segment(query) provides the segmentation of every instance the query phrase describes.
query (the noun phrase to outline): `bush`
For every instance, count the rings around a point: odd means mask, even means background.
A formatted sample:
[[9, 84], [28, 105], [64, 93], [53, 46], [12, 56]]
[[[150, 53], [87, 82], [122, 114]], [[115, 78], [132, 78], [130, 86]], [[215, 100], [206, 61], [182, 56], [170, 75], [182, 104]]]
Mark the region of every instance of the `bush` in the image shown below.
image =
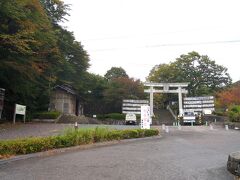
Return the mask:
[[97, 117], [97, 119], [102, 120], [104, 120], [106, 118], [104, 114], [98, 114]]
[[221, 108], [218, 108], [212, 113], [218, 116], [225, 116], [226, 114], [226, 113], [225, 109]]
[[39, 138], [29, 138], [12, 140], [0, 141], [0, 154], [25, 154], [37, 152], [44, 151], [54, 148], [54, 144], [52, 140], [54, 140], [54, 138], [52, 137], [43, 137]]
[[228, 114], [230, 121], [235, 122], [240, 122], [240, 105], [233, 105], [235, 106], [231, 106], [229, 109]]
[[144, 130], [140, 129], [118, 130], [96, 127], [98, 128], [92, 129], [78, 129], [76, 130], [72, 128], [67, 130], [62, 134], [57, 136], [45, 137], [39, 137], [29, 138], [10, 140], [0, 140], [0, 155], [8, 155], [25, 154], [44, 151], [56, 148], [60, 148], [73, 146], [85, 144], [90, 144], [96, 142], [100, 142], [113, 140], [117, 140], [134, 138], [138, 138], [151, 136], [158, 135], [159, 131], [155, 129]]
[[108, 114], [104, 114], [106, 115], [101, 114], [97, 115], [97, 119], [102, 120], [108, 119], [119, 120], [125, 120], [125, 114], [117, 113], [112, 113]]
[[35, 118], [40, 119], [55, 119], [59, 117], [61, 113], [56, 111], [52, 111], [48, 112], [42, 112], [36, 113], [32, 116]]
[[125, 139], [138, 138], [139, 136], [139, 132], [135, 129], [133, 130], [123, 130], [122, 135], [123, 133], [123, 138]]
[[112, 113], [108, 114], [105, 116], [107, 120], [108, 119], [121, 120], [125, 120], [125, 115], [124, 114], [116, 113]]
[[156, 129], [146, 129], [144, 132], [144, 136], [147, 137], [154, 136], [159, 134], [159, 131]]
[[123, 139], [123, 133], [119, 130], [113, 130], [109, 132], [108, 135], [108, 140], [119, 140]]

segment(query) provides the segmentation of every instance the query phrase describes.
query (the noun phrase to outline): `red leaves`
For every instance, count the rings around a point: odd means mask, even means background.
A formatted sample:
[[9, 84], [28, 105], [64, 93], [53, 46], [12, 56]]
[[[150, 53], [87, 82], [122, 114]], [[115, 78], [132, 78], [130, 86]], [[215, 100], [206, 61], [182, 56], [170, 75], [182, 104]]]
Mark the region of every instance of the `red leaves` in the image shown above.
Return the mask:
[[228, 107], [230, 105], [239, 105], [240, 103], [240, 85], [238, 85], [233, 87], [232, 87], [217, 94], [217, 96], [218, 102], [221, 107]]

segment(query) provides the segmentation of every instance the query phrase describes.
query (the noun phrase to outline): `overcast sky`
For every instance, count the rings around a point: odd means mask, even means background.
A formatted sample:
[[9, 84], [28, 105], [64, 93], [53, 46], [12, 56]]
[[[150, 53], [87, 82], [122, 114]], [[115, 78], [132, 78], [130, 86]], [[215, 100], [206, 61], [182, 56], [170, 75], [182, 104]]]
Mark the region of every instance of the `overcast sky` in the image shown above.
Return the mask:
[[69, 21], [64, 23], [68, 30], [73, 31], [77, 40], [81, 42], [90, 56], [90, 62], [91, 66], [89, 71], [98, 74], [103, 75], [113, 66], [124, 68], [130, 77], [139, 78], [144, 82], [153, 66], [162, 63], [168, 63], [181, 55], [192, 51], [196, 51], [203, 55], [207, 55], [218, 64], [222, 65], [228, 68], [228, 72], [234, 81], [240, 80], [240, 25], [239, 21], [240, 17], [240, 0], [63, 0], [67, 4], [71, 4], [71, 8]]

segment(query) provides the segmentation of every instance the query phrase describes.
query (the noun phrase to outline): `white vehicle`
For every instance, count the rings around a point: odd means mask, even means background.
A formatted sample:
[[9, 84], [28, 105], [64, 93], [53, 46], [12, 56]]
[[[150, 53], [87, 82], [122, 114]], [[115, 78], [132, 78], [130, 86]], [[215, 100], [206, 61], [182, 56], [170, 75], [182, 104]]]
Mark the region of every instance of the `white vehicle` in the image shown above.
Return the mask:
[[185, 111], [183, 114], [183, 122], [186, 123], [195, 123], [196, 121], [196, 117], [194, 113], [194, 112], [189, 111]]
[[210, 109], [204, 109], [203, 112], [204, 115], [211, 115], [212, 114], [212, 110]]
[[126, 114], [125, 120], [125, 124], [131, 124], [136, 125], [137, 123], [137, 119], [135, 114], [129, 113], [130, 114]]

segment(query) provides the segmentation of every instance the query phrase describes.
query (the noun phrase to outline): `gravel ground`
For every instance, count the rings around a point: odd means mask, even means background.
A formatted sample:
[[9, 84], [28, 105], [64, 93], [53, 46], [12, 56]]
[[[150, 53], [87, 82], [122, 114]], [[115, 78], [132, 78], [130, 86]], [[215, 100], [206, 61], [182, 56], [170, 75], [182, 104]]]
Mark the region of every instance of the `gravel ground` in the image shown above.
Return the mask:
[[[27, 137], [46, 136], [56, 135], [64, 131], [64, 129], [75, 126], [72, 124], [64, 124], [44, 123], [28, 123], [24, 124], [22, 123], [18, 123], [14, 125], [12, 124], [1, 124], [0, 127], [0, 139], [11, 139]], [[109, 127], [107, 128], [124, 129], [137, 128], [140, 126], [136, 126], [116, 125], [102, 125], [84, 124], [79, 124], [79, 128], [90, 128], [98, 126]]]

